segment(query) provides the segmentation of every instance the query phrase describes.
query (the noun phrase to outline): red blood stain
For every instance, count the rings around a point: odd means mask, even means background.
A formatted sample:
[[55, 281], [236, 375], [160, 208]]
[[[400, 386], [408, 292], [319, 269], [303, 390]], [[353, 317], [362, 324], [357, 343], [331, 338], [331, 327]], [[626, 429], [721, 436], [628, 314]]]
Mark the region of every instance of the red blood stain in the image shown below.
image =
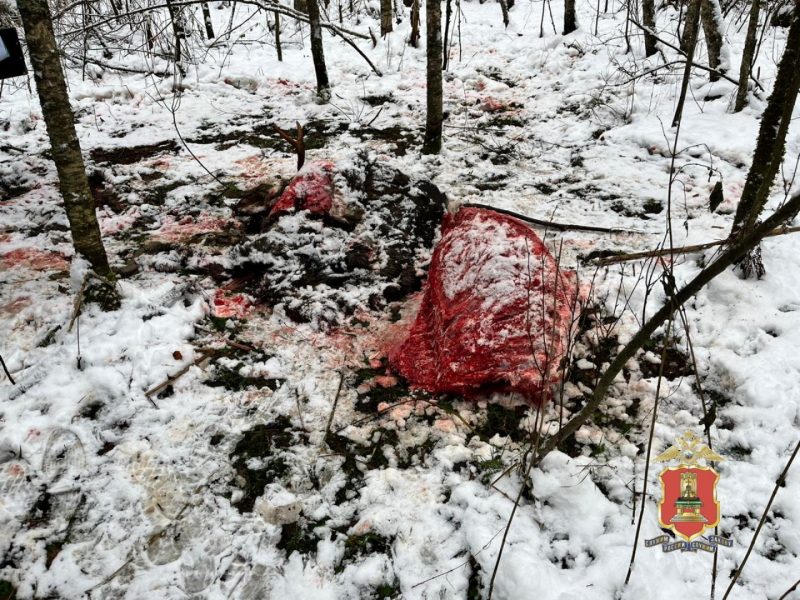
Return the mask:
[[221, 230], [227, 226], [239, 227], [239, 223], [235, 221], [217, 216], [213, 216], [203, 212], [196, 220], [194, 217], [188, 216], [183, 218], [178, 221], [167, 221], [155, 234], [156, 237], [178, 242], [186, 240], [198, 234], [209, 233]]
[[219, 318], [244, 318], [252, 310], [253, 306], [246, 296], [239, 294], [231, 295], [227, 295], [224, 290], [217, 290], [213, 302], [215, 316]]
[[305, 210], [320, 214], [328, 214], [333, 206], [333, 185], [332, 176], [333, 164], [327, 161], [312, 161], [304, 166], [297, 174], [271, 210], [270, 216], [286, 212]]
[[0, 256], [0, 265], [4, 270], [18, 267], [38, 271], [43, 271], [50, 270], [61, 271], [68, 270], [69, 264], [63, 254], [44, 251], [33, 248], [22, 248], [7, 253]]

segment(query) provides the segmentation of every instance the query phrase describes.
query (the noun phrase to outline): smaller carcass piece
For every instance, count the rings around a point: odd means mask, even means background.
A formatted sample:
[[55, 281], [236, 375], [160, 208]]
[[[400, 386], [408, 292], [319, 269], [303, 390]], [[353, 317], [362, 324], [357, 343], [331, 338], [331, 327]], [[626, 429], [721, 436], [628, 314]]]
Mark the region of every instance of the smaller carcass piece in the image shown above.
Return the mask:
[[362, 310], [376, 310], [421, 289], [446, 203], [446, 197], [428, 180], [411, 178], [397, 170], [380, 164], [361, 153], [350, 159], [333, 164], [326, 161], [311, 161], [298, 173], [265, 217], [253, 216], [262, 223], [249, 223], [248, 230], [262, 232], [237, 246], [218, 262], [217, 279], [237, 279], [237, 288], [250, 294], [257, 303], [281, 308], [291, 320], [323, 328], [341, 325], [345, 318]]

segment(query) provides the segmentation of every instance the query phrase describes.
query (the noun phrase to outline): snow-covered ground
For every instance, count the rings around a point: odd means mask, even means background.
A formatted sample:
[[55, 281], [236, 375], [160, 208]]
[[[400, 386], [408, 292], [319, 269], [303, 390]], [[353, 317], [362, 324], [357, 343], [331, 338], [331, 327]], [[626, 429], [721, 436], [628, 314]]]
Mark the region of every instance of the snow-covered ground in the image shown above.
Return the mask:
[[[632, 37], [634, 54], [625, 54], [624, 9], [615, 1], [598, 19], [596, 4], [579, 1], [579, 32], [556, 36], [546, 13], [543, 38], [538, 35], [542, 3], [516, 3], [506, 30], [497, 3], [463, 2], [445, 81], [445, 143], [440, 156], [419, 156], [425, 104], [425, 53], [408, 45], [409, 9], [387, 38], [359, 44], [384, 74], [378, 78], [347, 44], [325, 36], [333, 102], [317, 104], [308, 41], [285, 19], [283, 63], [269, 45], [239, 44], [212, 49], [186, 76], [179, 104], [174, 103], [172, 81], [108, 73], [95, 80], [68, 73], [81, 144], [91, 169], [102, 171], [111, 200], [99, 212], [104, 239], [115, 266], [124, 266], [138, 249], [139, 272], [121, 280], [122, 310], [105, 314], [90, 306], [67, 332], [84, 265], [70, 260], [71, 246], [37, 98], [23, 86], [5, 87], [0, 98], [0, 174], [12, 197], [0, 200], [0, 352], [18, 384], [0, 383], [0, 581], [12, 582], [19, 598], [365, 598], [484, 598], [523, 474], [515, 467], [526, 450], [535, 413], [520, 399], [500, 394], [475, 402], [413, 394], [385, 373], [386, 349], [414, 314], [418, 296], [376, 312], [365, 309], [331, 329], [293, 323], [282, 309], [268, 310], [206, 276], [208, 264], [227, 259], [225, 246], [246, 236], [232, 197], [184, 150], [172, 121], [206, 168], [242, 191], [292, 178], [296, 162], [268, 125], [308, 124], [309, 160], [351, 161], [358, 150], [413, 177], [428, 177], [454, 202], [479, 202], [554, 221], [628, 230], [617, 233], [540, 231], [566, 267], [577, 269], [606, 316], [621, 316], [612, 334], [623, 344], [665, 299], [657, 272], [647, 294], [641, 262], [597, 270], [579, 260], [590, 251], [655, 249], [666, 236], [672, 119], [680, 77], [662, 72], [630, 82], [624, 73], [648, 70], [640, 37]], [[656, 387], [658, 341], [617, 381], [601, 411], [564, 452], [552, 452], [535, 471], [509, 532], [494, 584], [494, 599], [621, 599], [707, 597], [711, 590], [712, 554], [665, 554], [642, 541], [661, 534], [657, 516], [660, 466], [644, 464]], [[729, 270], [685, 306], [706, 399], [718, 402], [712, 438], [720, 463], [721, 534], [735, 543], [719, 550], [716, 595], [721, 598], [746, 551], [774, 485], [800, 436], [800, 237], [787, 235], [764, 242], [765, 279], [745, 282]], [[671, 213], [675, 246], [725, 238], [749, 166], [765, 95], [736, 115], [727, 113], [735, 87], [696, 74], [684, 113]], [[778, 599], [800, 576], [800, 474], [790, 471], [731, 599]], [[653, 452], [663, 451], [686, 428], [702, 433], [703, 412], [693, 378], [685, 367], [662, 384]], [[580, 333], [564, 409], [575, 412], [598, 365], [598, 325]], [[771, 86], [787, 30], [768, 28], [756, 68], [767, 90]], [[642, 532], [631, 582], [624, 585], [645, 472], [649, 480]], [[674, 269], [678, 284], [690, 280], [714, 252], [682, 257]], [[800, 147], [800, 129], [790, 127], [784, 174], [791, 181]], [[744, 32], [731, 19], [727, 36], [736, 73]], [[354, 30], [377, 30], [376, 3], [369, 3]], [[150, 402], [144, 393], [193, 363], [186, 373]], [[721, 178], [725, 202], [715, 214], [708, 212], [708, 195]], [[664, 36], [673, 36], [676, 13], [669, 7], [659, 14]], [[215, 27], [222, 31], [230, 12], [211, 3]], [[246, 36], [263, 36], [263, 14], [252, 17]], [[682, 326], [676, 325], [680, 351], [689, 353]], [[545, 416], [546, 429], [559, 420], [553, 404]], [[220, 351], [215, 361], [200, 361], [207, 347]], [[252, 14], [251, 7], [238, 6], [237, 20]], [[772, 209], [785, 197], [776, 185]], [[561, 5], [551, 6], [558, 29]], [[140, 155], [142, 145], [163, 144]]]

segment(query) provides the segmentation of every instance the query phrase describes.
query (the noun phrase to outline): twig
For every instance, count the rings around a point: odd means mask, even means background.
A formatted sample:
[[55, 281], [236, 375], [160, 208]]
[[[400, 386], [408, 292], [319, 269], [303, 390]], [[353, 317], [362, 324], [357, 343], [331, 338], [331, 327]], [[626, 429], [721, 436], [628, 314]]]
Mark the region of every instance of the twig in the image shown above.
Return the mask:
[[173, 376], [167, 379], [167, 380], [144, 393], [148, 398], [169, 385], [171, 385], [187, 372], [189, 371], [192, 366], [196, 366], [214, 355], [217, 352], [213, 350], [211, 351], [202, 352], [200, 358], [196, 359], [194, 362], [189, 364]]
[[115, 295], [119, 298], [119, 295], [114, 284], [106, 278], [92, 271], [88, 271], [84, 277], [80, 290], [76, 298], [74, 311], [68, 327], [67, 332], [70, 332], [81, 309], [82, 301], [89, 278], [94, 278], [110, 288]]
[[769, 500], [743, 560], [741, 564], [735, 573], [722, 600], [727, 600], [727, 599], [746, 564], [753, 549], [759, 534], [765, 522], [778, 491], [785, 483], [786, 477], [792, 464], [800, 449], [800, 442], [799, 440], [785, 468], [777, 480], [771, 496]]
[[1, 355], [0, 356], [0, 363], [5, 373], [12, 385], [15, 385], [15, 382], [8, 369], [7, 368], [5, 363]]
[[[624, 254], [600, 258], [597, 262], [598, 265], [602, 266], [635, 260], [646, 258], [665, 256], [671, 254], [688, 254], [733, 242], [733, 238], [728, 238], [707, 243], [673, 248], [664, 248], [656, 250], [646, 251], [636, 253]], [[770, 237], [774, 237], [791, 233], [800, 232], [800, 226], [794, 227], [781, 226], [764, 235], [765, 238]]]
[[300, 171], [304, 165], [305, 159], [305, 154], [304, 131], [302, 125], [298, 122], [296, 122], [297, 132], [297, 139], [293, 139], [289, 134], [276, 125], [273, 125], [273, 130], [277, 133], [294, 148], [297, 154], [297, 170]]
[[606, 228], [593, 226], [572, 224], [566, 224], [533, 218], [512, 211], [478, 203], [464, 203], [459, 206], [477, 208], [490, 210], [513, 217], [525, 222], [561, 231], [573, 230], [615, 234], [619, 233], [630, 234], [639, 234], [644, 232], [635, 230], [616, 228]]
[[344, 378], [344, 374], [341, 372], [339, 373], [340, 377], [339, 382], [337, 390], [329, 417], [325, 432], [323, 439], [322, 445], [320, 449], [320, 455], [327, 442], [327, 437], [328, 437], [333, 420], [336, 409], [343, 384]]
[[779, 600], [783, 600], [789, 596], [789, 594], [796, 590], [800, 584], [800, 580], [798, 580], [795, 584], [786, 591], [779, 599]]
[[412, 586], [413, 589], [438, 578], [449, 574], [469, 564], [471, 559], [473, 559], [483, 551], [487, 549], [499, 534], [503, 532], [504, 528], [500, 528], [478, 552], [471, 556], [468, 560], [449, 570], [438, 574], [427, 579]]

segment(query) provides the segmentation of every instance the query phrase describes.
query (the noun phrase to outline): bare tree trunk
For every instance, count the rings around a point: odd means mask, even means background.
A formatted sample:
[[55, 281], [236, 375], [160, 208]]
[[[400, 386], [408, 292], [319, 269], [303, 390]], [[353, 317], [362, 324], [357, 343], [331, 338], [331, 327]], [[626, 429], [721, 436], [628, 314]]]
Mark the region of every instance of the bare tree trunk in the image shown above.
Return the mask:
[[[299, 12], [304, 13], [308, 13], [307, 0], [293, 0], [293, 8]], [[352, 11], [352, 3], [351, 5], [351, 13]]]
[[209, 7], [207, 2], [202, 2], [201, 7], [208, 41], [214, 38], [214, 33], [212, 21], [210, 12]]
[[565, 0], [564, 25], [563, 34], [567, 35], [573, 32], [577, 29], [577, 24], [576, 13], [575, 0]]
[[427, 113], [425, 139], [422, 150], [422, 154], [438, 154], [442, 144], [443, 107], [442, 46], [441, 25], [442, 17], [441, 0], [426, 0], [426, 36], [427, 76]]
[[182, 62], [182, 48], [181, 44], [185, 37], [185, 33], [182, 15], [182, 7], [172, 7], [172, 0], [166, 0], [174, 35], [174, 58], [175, 64], [181, 74], [185, 74]]
[[507, 0], [499, 0], [499, 2], [501, 9], [504, 25], [507, 28], [509, 24], [509, 9], [508, 5]]
[[280, 34], [280, 20], [279, 13], [275, 11], [275, 41], [278, 61], [282, 62], [283, 59], [282, 54], [282, 50]]
[[651, 56], [657, 53], [656, 38], [654, 34], [656, 26], [655, 17], [656, 14], [654, 0], [642, 0], [642, 15], [643, 23], [646, 28], [644, 35], [645, 51], [647, 57]]
[[409, 40], [409, 44], [413, 47], [418, 47], [419, 39], [419, 17], [420, 15], [419, 0], [413, 0], [411, 16], [411, 32]]
[[754, 60], [757, 37], [760, 8], [760, 0], [752, 0], [750, 17], [740, 70], [739, 82], [739, 86], [735, 103], [734, 112], [740, 112], [746, 106], [748, 85]]
[[693, 38], [696, 42], [698, 35], [697, 28], [699, 20], [700, 8], [701, 2], [697, 2], [690, 0], [689, 3], [684, 25], [684, 29], [680, 39], [680, 49], [683, 51], [688, 53], [690, 46], [691, 46], [690, 42]]
[[684, 33], [686, 48], [686, 60], [685, 71], [678, 103], [671, 127], [676, 127], [680, 122], [691, 77], [692, 63], [697, 42], [699, 30], [699, 25], [700, 3], [704, 0], [691, 0], [688, 10]]
[[94, 200], [89, 187], [80, 146], [74, 125], [74, 116], [71, 109], [52, 25], [52, 19], [47, 0], [18, 0], [17, 5], [24, 28], [38, 94], [51, 145], [51, 153], [58, 173], [59, 187], [67, 215], [76, 253], [88, 261], [95, 272], [114, 282], [115, 276], [111, 268], [104, 248], [96, 215]]
[[393, 31], [392, 18], [392, 0], [380, 0], [380, 10], [381, 32], [382, 37]]
[[[759, 134], [753, 159], [734, 219], [732, 234], [737, 236], [746, 235], [755, 229], [757, 221], [768, 199], [770, 190], [778, 172], [785, 153], [785, 142], [793, 111], [800, 87], [800, 0], [795, 0], [787, 42], [779, 67], [775, 83], [766, 108], [762, 116]], [[751, 252], [742, 263], [745, 277], [763, 276], [764, 270], [757, 252]]]
[[[708, 52], [708, 57], [709, 65], [712, 69], [719, 70], [723, 73], [729, 68], [727, 61], [722, 61], [722, 56], [724, 41], [723, 37], [724, 25], [721, 8], [719, 4], [718, 0], [702, 0], [700, 9], [701, 13], [701, 19]], [[710, 81], [716, 81], [720, 79], [719, 74], [712, 72], [710, 74]]]
[[452, 0], [446, 0], [445, 32], [443, 42], [443, 70], [446, 71], [448, 67], [449, 60], [450, 32], [450, 26], [452, 14]]
[[307, 6], [309, 18], [311, 43], [311, 51], [314, 64], [317, 82], [317, 92], [321, 97], [326, 98], [329, 94], [330, 85], [327, 72], [324, 55], [322, 29], [320, 23], [320, 16], [318, 0], [307, 0]]

